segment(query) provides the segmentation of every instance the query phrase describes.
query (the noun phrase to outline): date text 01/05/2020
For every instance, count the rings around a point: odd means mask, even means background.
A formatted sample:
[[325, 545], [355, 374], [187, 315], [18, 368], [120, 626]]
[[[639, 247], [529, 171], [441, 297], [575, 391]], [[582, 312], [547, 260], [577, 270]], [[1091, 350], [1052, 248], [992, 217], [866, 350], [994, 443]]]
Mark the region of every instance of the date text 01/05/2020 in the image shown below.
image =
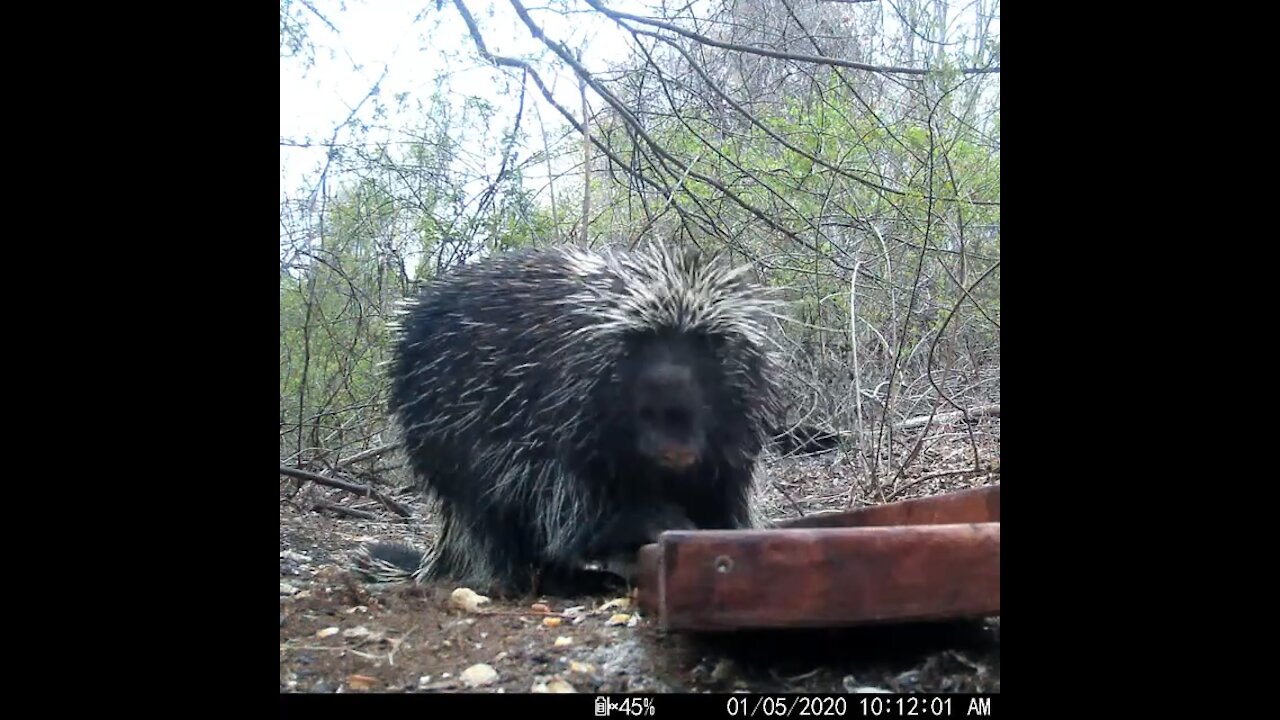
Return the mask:
[[792, 716], [809, 717], [845, 716], [848, 711], [847, 698], [839, 696], [811, 696], [787, 697], [736, 695], [726, 699], [726, 713], [731, 717], [788, 717]]

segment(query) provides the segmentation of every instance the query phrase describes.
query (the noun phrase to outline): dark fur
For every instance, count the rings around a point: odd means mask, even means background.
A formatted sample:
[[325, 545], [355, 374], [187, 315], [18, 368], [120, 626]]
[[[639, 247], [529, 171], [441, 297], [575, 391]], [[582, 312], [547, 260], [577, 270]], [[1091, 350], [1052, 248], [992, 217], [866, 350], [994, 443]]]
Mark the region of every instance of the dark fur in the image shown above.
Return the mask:
[[[413, 573], [418, 579], [446, 578], [494, 593], [550, 592], [567, 594], [600, 586], [582, 567], [626, 558], [666, 529], [751, 527], [751, 497], [757, 458], [777, 420], [777, 395], [758, 317], [765, 307], [744, 280], [690, 255], [649, 254], [607, 256], [551, 251], [510, 253], [467, 266], [432, 284], [404, 314], [390, 367], [390, 408], [399, 425], [410, 465], [422, 489], [438, 499], [444, 524], [434, 552], [424, 556], [405, 546], [382, 545], [365, 548], [364, 567], [377, 580]], [[693, 464], [664, 463], [682, 455]]]

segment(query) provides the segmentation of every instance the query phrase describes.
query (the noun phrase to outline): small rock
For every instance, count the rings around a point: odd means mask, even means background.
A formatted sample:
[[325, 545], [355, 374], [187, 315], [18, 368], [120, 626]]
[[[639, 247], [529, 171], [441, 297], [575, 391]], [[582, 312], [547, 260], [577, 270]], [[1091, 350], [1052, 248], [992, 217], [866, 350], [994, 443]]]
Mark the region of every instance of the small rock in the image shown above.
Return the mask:
[[546, 684], [547, 691], [551, 693], [577, 693], [576, 689], [569, 683], [557, 677]]
[[600, 610], [605, 611], [613, 609], [617, 609], [624, 610], [630, 608], [631, 604], [631, 599], [624, 597], [612, 600], [601, 606]]
[[469, 687], [477, 687], [489, 685], [495, 682], [498, 678], [498, 672], [490, 665], [481, 663], [469, 667], [461, 673], [460, 679]]
[[294, 596], [301, 590], [288, 582], [280, 581], [280, 595], [285, 596]]
[[476, 593], [472, 590], [468, 588], [457, 588], [451, 594], [450, 601], [453, 606], [468, 612], [479, 612], [480, 606], [490, 602], [490, 598]]
[[419, 684], [418, 689], [422, 691], [430, 691], [432, 692], [457, 688], [458, 683], [451, 680], [440, 680], [438, 681]]
[[336, 634], [340, 632], [340, 629], [336, 627], [329, 627], [322, 629], [317, 632], [317, 637], [322, 638], [326, 638]]
[[571, 645], [573, 642], [572, 638], [564, 636], [558, 636], [554, 642], [554, 647], [563, 647]]
[[351, 608], [346, 611], [348, 614], [361, 613], [368, 613], [368, 607], [364, 605], [359, 605]]
[[501, 651], [495, 656], [494, 661], [499, 662], [506, 659], [510, 654], [506, 651]]
[[418, 685], [420, 688], [427, 685], [431, 683], [432, 679], [432, 675], [422, 675], [418, 680]]
[[532, 610], [536, 612], [544, 612], [542, 613], [550, 612], [549, 606], [543, 603], [536, 603], [531, 606]]
[[619, 614], [615, 614], [607, 620], [607, 624], [612, 626], [617, 625], [626, 625], [631, 618], [630, 614], [620, 613]]
[[280, 553], [279, 557], [284, 560], [288, 560], [299, 563], [307, 563], [311, 562], [311, 557], [289, 550], [285, 550]]
[[547, 627], [552, 628], [558, 627], [562, 624], [562, 619], [558, 617], [547, 617], [543, 619], [542, 624]]
[[366, 638], [371, 634], [368, 628], [363, 626], [359, 626], [354, 628], [350, 628], [342, 632], [344, 638], [351, 639], [355, 639]]
[[571, 670], [569, 671], [580, 674], [591, 674], [595, 672], [595, 667], [589, 663], [585, 663], [577, 661], [570, 661], [569, 665]]

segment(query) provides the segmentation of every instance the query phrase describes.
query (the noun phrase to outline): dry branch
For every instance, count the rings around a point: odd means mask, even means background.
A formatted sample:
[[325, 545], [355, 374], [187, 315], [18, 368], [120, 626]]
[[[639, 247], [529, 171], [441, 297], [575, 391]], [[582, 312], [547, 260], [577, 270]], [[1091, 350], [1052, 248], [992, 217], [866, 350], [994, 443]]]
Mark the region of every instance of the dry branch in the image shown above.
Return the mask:
[[412, 513], [401, 504], [377, 490], [368, 486], [328, 477], [307, 471], [298, 469], [280, 466], [279, 471], [282, 475], [310, 481], [325, 486], [345, 490], [352, 493], [377, 500], [389, 509], [402, 517], [411, 517]]
[[[955, 411], [931, 416], [919, 416], [894, 425], [894, 430], [906, 430], [924, 426], [930, 422], [930, 418], [937, 423], [945, 423], [963, 419], [966, 413], [962, 411]], [[997, 417], [1000, 413], [1000, 404], [994, 404], [968, 409], [968, 415], [974, 418], [988, 416]]]
[[[670, 23], [612, 9], [595, 0], [587, 0], [587, 4], [617, 22], [629, 20], [672, 32], [705, 45], [738, 52], [773, 58], [849, 68], [884, 74], [928, 75], [937, 71], [926, 68], [918, 68], [876, 65], [829, 57], [775, 51], [764, 48], [719, 41], [701, 34], [684, 29]], [[965, 74], [1000, 74], [1000, 66], [976, 68], [962, 68], [958, 71]]]
[[377, 520], [377, 516], [370, 512], [346, 507], [324, 501], [317, 501], [313, 503], [313, 508], [317, 510], [323, 510], [333, 512], [339, 514], [372, 521]]
[[393, 449], [398, 445], [395, 443], [387, 443], [360, 452], [336, 462], [334, 466], [340, 468], [369, 458], [376, 457], [389, 450]]

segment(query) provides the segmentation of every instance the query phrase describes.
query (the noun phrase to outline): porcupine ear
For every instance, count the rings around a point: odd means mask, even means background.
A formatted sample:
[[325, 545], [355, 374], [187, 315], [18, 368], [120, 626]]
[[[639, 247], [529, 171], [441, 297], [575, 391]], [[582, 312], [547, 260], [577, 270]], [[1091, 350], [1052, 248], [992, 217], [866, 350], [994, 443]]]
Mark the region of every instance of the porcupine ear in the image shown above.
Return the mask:
[[726, 251], [722, 249], [711, 250], [692, 243], [685, 245], [682, 249], [683, 256], [682, 260], [686, 267], [694, 270], [705, 271], [720, 268], [728, 269], [730, 265], [726, 257]]
[[678, 254], [678, 260], [686, 267], [696, 268], [710, 264], [714, 259], [714, 255], [708, 253], [697, 245], [690, 243], [676, 248]]

